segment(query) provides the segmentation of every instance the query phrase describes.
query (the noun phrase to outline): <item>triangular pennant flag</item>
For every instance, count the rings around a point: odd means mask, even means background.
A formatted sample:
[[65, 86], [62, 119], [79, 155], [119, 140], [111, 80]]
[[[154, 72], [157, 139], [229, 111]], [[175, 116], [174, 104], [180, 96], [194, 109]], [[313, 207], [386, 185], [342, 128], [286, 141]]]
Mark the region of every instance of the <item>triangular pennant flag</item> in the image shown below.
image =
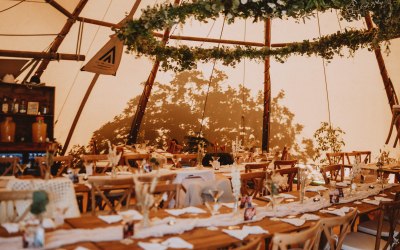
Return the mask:
[[119, 66], [121, 60], [123, 49], [123, 43], [118, 37], [114, 35], [96, 54], [85, 66], [81, 68], [82, 71], [86, 71], [106, 75], [116, 75], [117, 70]]

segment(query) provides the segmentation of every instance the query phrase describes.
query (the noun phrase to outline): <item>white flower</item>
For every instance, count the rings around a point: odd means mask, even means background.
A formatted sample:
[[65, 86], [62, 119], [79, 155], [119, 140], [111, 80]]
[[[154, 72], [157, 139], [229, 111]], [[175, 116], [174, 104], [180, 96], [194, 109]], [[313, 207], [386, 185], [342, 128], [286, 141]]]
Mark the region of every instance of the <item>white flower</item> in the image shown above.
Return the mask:
[[241, 4], [243, 4], [243, 5], [247, 3], [249, 1], [247, 0], [240, 0]]
[[276, 4], [272, 3], [267, 3], [267, 4], [270, 8], [275, 9], [276, 8]]
[[284, 6], [287, 4], [282, 0], [278, 0], [277, 3], [278, 4]]
[[283, 10], [282, 13], [282, 14], [284, 17], [287, 13], [287, 11]]

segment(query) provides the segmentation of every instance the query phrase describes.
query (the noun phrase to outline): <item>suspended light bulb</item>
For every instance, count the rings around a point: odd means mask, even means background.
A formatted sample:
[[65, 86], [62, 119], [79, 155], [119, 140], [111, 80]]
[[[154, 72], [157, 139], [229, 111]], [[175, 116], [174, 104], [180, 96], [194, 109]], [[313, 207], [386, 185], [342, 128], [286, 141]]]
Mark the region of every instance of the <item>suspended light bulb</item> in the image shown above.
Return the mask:
[[241, 4], [243, 4], [243, 5], [247, 3], [249, 1], [247, 0], [240, 0]]

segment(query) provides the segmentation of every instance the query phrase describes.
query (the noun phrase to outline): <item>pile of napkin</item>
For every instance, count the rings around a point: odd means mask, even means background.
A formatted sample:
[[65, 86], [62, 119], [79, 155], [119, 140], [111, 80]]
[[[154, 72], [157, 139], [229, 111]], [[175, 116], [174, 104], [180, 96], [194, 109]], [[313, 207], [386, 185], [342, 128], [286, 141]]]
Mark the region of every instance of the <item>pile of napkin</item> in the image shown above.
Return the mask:
[[140, 242], [138, 244], [140, 247], [146, 250], [164, 250], [169, 248], [192, 249], [193, 249], [193, 245], [179, 237], [172, 237], [160, 243], [156, 243]]

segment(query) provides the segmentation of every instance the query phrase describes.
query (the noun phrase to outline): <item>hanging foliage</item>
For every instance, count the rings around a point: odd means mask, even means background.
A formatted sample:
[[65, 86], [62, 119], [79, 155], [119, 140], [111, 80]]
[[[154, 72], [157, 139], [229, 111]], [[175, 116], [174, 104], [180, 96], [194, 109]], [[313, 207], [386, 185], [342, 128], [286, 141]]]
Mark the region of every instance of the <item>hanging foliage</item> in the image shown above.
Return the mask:
[[[222, 61], [224, 65], [234, 65], [244, 58], [262, 60], [267, 56], [271, 56], [282, 63], [289, 55], [317, 55], [329, 60], [336, 54], [342, 56], [342, 50], [347, 47], [351, 54], [360, 48], [377, 49], [381, 43], [400, 36], [400, 0], [239, 0], [200, 0], [192, 3], [183, 3], [178, 6], [167, 4], [147, 8], [139, 19], [129, 21], [122, 27], [116, 30], [118, 36], [127, 47], [127, 51], [135, 53], [139, 56], [146, 55], [159, 59], [164, 70], [182, 71], [195, 68], [198, 61], [205, 62], [216, 59]], [[314, 16], [317, 11], [323, 12], [330, 9], [337, 9], [343, 18], [349, 22], [361, 19], [370, 13], [377, 27], [370, 30], [359, 30], [351, 29], [314, 39], [293, 43], [281, 48], [257, 48], [246, 46], [238, 46], [232, 47], [224, 46], [209, 48], [193, 47], [182, 45], [177, 47], [165, 46], [163, 42], [155, 37], [153, 32], [169, 28], [178, 23], [184, 24], [189, 17], [205, 23], [211, 19], [215, 19], [223, 15], [228, 23], [233, 23], [236, 18], [246, 19], [252, 18], [254, 22], [261, 21], [267, 18], [278, 18], [282, 19], [293, 18], [299, 21]]]

